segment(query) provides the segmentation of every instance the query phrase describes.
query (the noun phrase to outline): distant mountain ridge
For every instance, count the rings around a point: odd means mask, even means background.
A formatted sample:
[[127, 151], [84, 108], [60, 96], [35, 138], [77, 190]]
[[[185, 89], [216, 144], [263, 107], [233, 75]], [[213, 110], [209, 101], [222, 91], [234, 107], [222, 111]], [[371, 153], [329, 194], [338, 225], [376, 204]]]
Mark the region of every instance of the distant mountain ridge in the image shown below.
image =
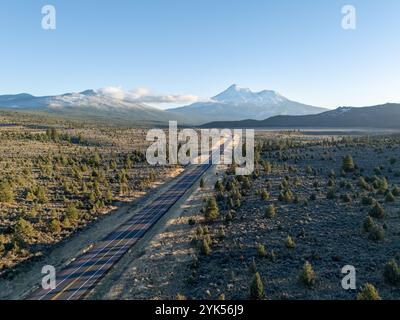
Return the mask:
[[89, 118], [109, 120], [118, 120], [128, 122], [139, 122], [143, 121], [156, 123], [160, 122], [165, 123], [172, 119], [181, 122], [187, 121], [181, 116], [140, 103], [134, 103], [127, 101], [100, 94], [93, 90], [89, 89], [78, 93], [67, 93], [59, 95], [38, 97], [25, 93], [13, 95], [4, 95], [0, 96], [0, 108], [46, 112], [74, 118]]
[[202, 126], [205, 128], [308, 128], [370, 128], [393, 129], [400, 129], [400, 104], [391, 103], [381, 105], [357, 108], [353, 107], [341, 107], [336, 109], [313, 115], [293, 116], [277, 116], [268, 118], [260, 121], [254, 120], [230, 121], [217, 121], [208, 123]]
[[236, 85], [231, 85], [228, 89], [210, 99], [210, 101], [202, 102], [198, 102], [187, 106], [171, 109], [169, 111], [189, 119], [194, 119], [200, 123], [204, 123], [217, 120], [226, 121], [250, 119], [261, 120], [272, 116], [281, 115], [299, 115], [320, 113], [328, 109], [307, 105], [290, 100], [276, 92], [271, 90], [265, 90], [258, 92], [254, 92], [247, 88], [242, 88]]

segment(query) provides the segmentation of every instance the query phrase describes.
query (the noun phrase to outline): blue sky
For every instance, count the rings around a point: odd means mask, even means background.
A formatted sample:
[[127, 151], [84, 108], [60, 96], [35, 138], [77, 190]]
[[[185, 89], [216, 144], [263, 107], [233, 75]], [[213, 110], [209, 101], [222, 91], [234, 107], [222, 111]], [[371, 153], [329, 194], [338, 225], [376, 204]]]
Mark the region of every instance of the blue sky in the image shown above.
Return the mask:
[[[327, 107], [346, 105], [361, 106], [377, 104], [389, 101], [400, 102], [400, 1], [396, 0], [301, 0], [120, 0], [48, 1], [2, 0], [0, 4], [0, 94], [26, 92], [38, 95], [54, 94], [115, 86], [128, 90], [144, 87], [158, 94], [177, 94], [210, 97], [220, 92], [233, 83], [256, 90], [271, 89], [300, 102]], [[41, 7], [47, 4], [53, 4], [57, 11], [57, 30], [47, 32], [41, 28]], [[341, 25], [341, 7], [347, 4], [354, 5], [357, 10], [357, 30], [342, 30]]]

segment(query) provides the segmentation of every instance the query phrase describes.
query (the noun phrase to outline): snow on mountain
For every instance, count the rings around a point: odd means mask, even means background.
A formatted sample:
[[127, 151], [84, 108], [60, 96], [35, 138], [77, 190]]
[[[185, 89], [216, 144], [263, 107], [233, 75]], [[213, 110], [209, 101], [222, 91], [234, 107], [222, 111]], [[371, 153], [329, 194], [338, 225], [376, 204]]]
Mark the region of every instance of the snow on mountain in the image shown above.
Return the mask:
[[265, 90], [258, 92], [254, 92], [247, 88], [242, 88], [236, 85], [232, 85], [224, 91], [213, 97], [208, 102], [198, 102], [191, 105], [168, 110], [169, 111], [186, 117], [197, 123], [204, 123], [212, 121], [227, 121], [251, 119], [261, 120], [278, 115], [301, 115], [321, 113], [327, 109], [310, 106], [293, 101], [288, 99], [276, 92], [271, 90]]
[[221, 93], [213, 97], [212, 100], [215, 101], [234, 104], [248, 103], [261, 105], [266, 103], [273, 104], [278, 104], [288, 100], [275, 91], [269, 90], [265, 90], [258, 92], [253, 92], [247, 88], [242, 88], [234, 84], [227, 89]]
[[131, 121], [140, 121], [163, 122], [170, 120], [177, 120], [182, 122], [185, 120], [180, 116], [171, 114], [166, 111], [161, 110], [142, 103], [136, 103], [123, 100], [104, 95], [92, 90], [87, 90], [77, 93], [68, 93], [60, 95], [37, 97], [27, 94], [6, 95], [0, 96], [0, 107], [9, 109], [32, 110], [62, 114], [78, 118], [82, 116], [89, 118], [93, 117], [98, 118], [106, 118], [112, 120], [116, 118]]

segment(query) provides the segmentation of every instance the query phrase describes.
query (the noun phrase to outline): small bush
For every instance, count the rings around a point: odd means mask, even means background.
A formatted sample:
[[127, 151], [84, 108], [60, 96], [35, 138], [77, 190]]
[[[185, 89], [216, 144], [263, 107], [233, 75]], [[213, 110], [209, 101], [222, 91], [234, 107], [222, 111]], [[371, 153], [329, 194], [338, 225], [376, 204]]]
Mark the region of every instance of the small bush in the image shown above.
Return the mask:
[[34, 228], [31, 223], [27, 221], [22, 218], [20, 218], [16, 224], [14, 228], [14, 233], [17, 240], [24, 242], [28, 241], [34, 234]]
[[348, 172], [353, 172], [355, 169], [355, 167], [353, 159], [351, 155], [348, 155], [344, 157], [342, 167], [343, 171]]
[[0, 182], [0, 203], [9, 203], [13, 202], [14, 198], [14, 195], [13, 190], [11, 186], [8, 182]]
[[261, 199], [265, 201], [269, 199], [270, 196], [268, 192], [264, 189], [261, 191]]
[[370, 216], [379, 219], [381, 219], [385, 217], [385, 212], [382, 206], [377, 202], [376, 202], [374, 206], [371, 209], [369, 213]]
[[219, 216], [219, 210], [218, 205], [215, 198], [213, 197], [212, 197], [207, 200], [207, 201], [205, 209], [204, 208], [205, 216], [206, 220], [211, 221], [216, 220]]
[[400, 286], [400, 268], [394, 259], [391, 259], [386, 265], [384, 269], [384, 273], [383, 273], [385, 281], [388, 283], [396, 286]]
[[264, 245], [260, 244], [259, 244], [257, 248], [257, 255], [260, 257], [265, 257], [267, 254], [266, 250]]
[[182, 294], [178, 293], [176, 296], [175, 300], [182, 301], [187, 300], [186, 296], [185, 296]]
[[205, 237], [202, 242], [201, 249], [201, 253], [205, 255], [209, 255], [211, 253], [211, 249], [209, 243]]
[[260, 300], [264, 298], [265, 296], [264, 286], [260, 275], [257, 271], [253, 277], [250, 287], [250, 297], [255, 300]]
[[62, 230], [60, 221], [57, 219], [53, 219], [49, 224], [49, 230], [54, 233], [60, 233], [61, 231]]
[[201, 178], [200, 183], [199, 184], [201, 189], [204, 189], [205, 187], [205, 183], [204, 178]]
[[300, 274], [299, 279], [303, 284], [309, 287], [311, 287], [315, 284], [316, 278], [316, 276], [314, 272], [311, 264], [307, 261], [306, 261]]
[[288, 235], [285, 241], [285, 244], [286, 248], [290, 249], [294, 249], [296, 246], [294, 239], [289, 235]]
[[394, 195], [390, 192], [389, 191], [386, 195], [385, 200], [387, 202], [394, 202], [395, 200], [395, 199]]
[[373, 219], [369, 216], [364, 220], [363, 227], [364, 231], [369, 232], [371, 231], [375, 223], [374, 223]]
[[381, 300], [381, 297], [380, 297], [378, 292], [375, 287], [371, 284], [370, 283], [366, 283], [361, 289], [357, 296], [357, 300]]
[[369, 236], [369, 239], [375, 241], [380, 241], [384, 239], [385, 233], [384, 229], [380, 225], [374, 224], [371, 228]]
[[286, 190], [282, 192], [281, 192], [278, 198], [278, 200], [282, 202], [286, 202], [288, 203], [292, 202], [293, 198], [293, 194], [291, 190]]
[[333, 200], [336, 199], [336, 194], [334, 189], [329, 189], [327, 193], [327, 199]]
[[342, 201], [346, 203], [350, 203], [352, 199], [350, 195], [348, 194], [342, 194], [344, 195], [340, 195], [342, 196], [340, 197]]
[[376, 201], [373, 197], [363, 197], [361, 202], [362, 204], [362, 205], [366, 206], [370, 206], [375, 205]]
[[266, 209], [266, 217], [270, 219], [274, 218], [276, 215], [276, 211], [275, 206], [271, 204], [272, 205], [269, 205]]

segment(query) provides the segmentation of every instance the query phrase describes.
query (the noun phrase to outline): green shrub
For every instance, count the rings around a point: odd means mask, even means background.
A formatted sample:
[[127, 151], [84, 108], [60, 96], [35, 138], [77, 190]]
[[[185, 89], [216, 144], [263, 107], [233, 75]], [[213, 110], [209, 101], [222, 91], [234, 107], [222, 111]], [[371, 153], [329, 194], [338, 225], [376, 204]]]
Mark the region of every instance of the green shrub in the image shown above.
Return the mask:
[[334, 189], [329, 189], [327, 193], [327, 199], [333, 200], [336, 199], [336, 194]]
[[353, 159], [351, 155], [347, 155], [343, 158], [342, 169], [346, 172], [353, 172], [355, 169], [355, 167]]
[[375, 224], [373, 220], [369, 215], [364, 221], [363, 226], [364, 231], [369, 232], [370, 232]]
[[281, 192], [278, 198], [279, 201], [285, 202], [289, 203], [292, 202], [293, 198], [293, 192], [292, 194], [291, 190], [286, 190], [282, 192]]
[[397, 186], [395, 186], [392, 191], [392, 194], [396, 197], [400, 196], [400, 188]]
[[268, 192], [264, 189], [261, 191], [261, 199], [265, 201], [269, 199], [270, 196]]
[[294, 249], [296, 246], [294, 239], [289, 235], [288, 235], [285, 241], [285, 244], [286, 248], [290, 249]]
[[380, 225], [374, 224], [371, 228], [370, 230], [369, 239], [375, 241], [380, 241], [384, 239], [385, 233], [384, 229]]
[[374, 206], [371, 209], [369, 213], [370, 216], [376, 218], [381, 219], [385, 217], [385, 212], [382, 206], [377, 202], [376, 202]]
[[217, 180], [215, 184], [215, 190], [219, 192], [223, 192], [224, 191], [224, 187], [222, 182], [219, 180]]
[[386, 195], [385, 200], [387, 202], [394, 202], [395, 200], [395, 199], [394, 195], [390, 192], [389, 191]]
[[201, 189], [204, 189], [205, 185], [205, 182], [203, 176], [200, 180], [200, 183], [199, 184]]
[[314, 272], [311, 264], [307, 261], [306, 261], [300, 274], [299, 279], [303, 284], [309, 287], [311, 287], [315, 284], [316, 278], [315, 272]]
[[341, 195], [341, 197], [340, 197], [342, 201], [346, 203], [350, 203], [352, 199], [350, 195], [346, 193], [346, 194]]
[[264, 298], [265, 296], [265, 294], [263, 282], [259, 273], [257, 271], [253, 277], [250, 287], [250, 295], [251, 299], [258, 300], [260, 300]]
[[69, 204], [66, 211], [66, 216], [70, 221], [71, 222], [76, 222], [79, 218], [79, 211], [74, 204]]
[[373, 197], [368, 196], [364, 196], [366, 197], [363, 197], [361, 202], [363, 206], [364, 205], [367, 206], [367, 205], [370, 206], [375, 205], [376, 201]]
[[34, 228], [30, 222], [25, 220], [22, 218], [20, 218], [14, 227], [14, 232], [16, 239], [22, 241], [22, 242], [26, 242], [33, 236], [35, 231]]
[[185, 296], [182, 294], [178, 293], [176, 296], [175, 300], [179, 301], [183, 301], [187, 300], [186, 296]]
[[13, 202], [14, 198], [14, 195], [12, 187], [8, 182], [3, 181], [1, 182], [0, 183], [0, 203], [9, 203]]
[[371, 284], [370, 283], [366, 283], [361, 289], [357, 296], [357, 300], [381, 300], [381, 297], [380, 297], [378, 292], [375, 287]]
[[370, 186], [366, 181], [364, 177], [360, 177], [359, 180], [358, 185], [359, 185], [361, 189], [366, 190], [370, 190], [371, 188]]
[[209, 255], [211, 253], [211, 249], [209, 243], [209, 242], [205, 237], [202, 242], [201, 249], [201, 253], [205, 255]]
[[212, 197], [208, 199], [206, 205], [204, 212], [205, 212], [205, 216], [206, 220], [211, 221], [216, 220], [219, 216], [219, 210], [218, 205], [215, 198], [213, 197]]
[[276, 215], [276, 210], [274, 205], [272, 204], [268, 206], [266, 210], [266, 217], [270, 219], [274, 218]]
[[60, 233], [61, 231], [62, 230], [60, 221], [57, 219], [53, 219], [49, 224], [49, 230], [54, 233]]
[[261, 257], [265, 257], [267, 254], [266, 250], [264, 245], [260, 244], [259, 244], [257, 248], [257, 255]]
[[400, 268], [394, 259], [391, 259], [386, 265], [384, 269], [384, 273], [383, 273], [385, 281], [388, 283], [396, 286], [400, 286]]

